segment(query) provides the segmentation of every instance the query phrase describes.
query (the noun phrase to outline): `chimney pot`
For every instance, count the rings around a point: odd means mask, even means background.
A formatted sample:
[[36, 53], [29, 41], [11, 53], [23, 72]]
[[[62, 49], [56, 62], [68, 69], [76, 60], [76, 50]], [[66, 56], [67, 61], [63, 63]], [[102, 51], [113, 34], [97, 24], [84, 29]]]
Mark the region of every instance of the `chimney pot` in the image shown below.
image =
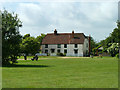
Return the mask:
[[57, 30], [55, 28], [54, 35], [57, 35]]

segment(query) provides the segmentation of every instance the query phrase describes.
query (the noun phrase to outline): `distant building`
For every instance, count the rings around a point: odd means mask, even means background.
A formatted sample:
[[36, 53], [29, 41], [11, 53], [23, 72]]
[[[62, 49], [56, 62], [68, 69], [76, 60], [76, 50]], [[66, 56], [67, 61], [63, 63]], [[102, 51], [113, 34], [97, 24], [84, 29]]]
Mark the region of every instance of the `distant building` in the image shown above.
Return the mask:
[[85, 56], [89, 55], [90, 47], [90, 37], [86, 36], [82, 33], [74, 33], [74, 31], [71, 32], [73, 33], [57, 33], [56, 28], [54, 32], [55, 33], [48, 33], [44, 38], [42, 42], [42, 53], [47, 53], [51, 55], [52, 56], [58, 55], [56, 54], [58, 53], [62, 53], [64, 54], [65, 52], [66, 56]]

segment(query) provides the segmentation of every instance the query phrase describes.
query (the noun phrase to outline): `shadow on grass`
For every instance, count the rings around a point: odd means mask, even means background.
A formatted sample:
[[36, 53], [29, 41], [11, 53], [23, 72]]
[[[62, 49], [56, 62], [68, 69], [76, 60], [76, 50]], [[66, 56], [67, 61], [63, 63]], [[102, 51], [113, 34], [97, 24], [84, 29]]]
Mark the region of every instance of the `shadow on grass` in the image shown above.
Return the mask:
[[21, 64], [17, 65], [15, 64], [12, 64], [8, 65], [2, 65], [2, 67], [24, 67], [22, 68], [27, 67], [34, 67], [41, 68], [46, 67], [50, 67], [52, 66], [44, 65], [25, 65]]

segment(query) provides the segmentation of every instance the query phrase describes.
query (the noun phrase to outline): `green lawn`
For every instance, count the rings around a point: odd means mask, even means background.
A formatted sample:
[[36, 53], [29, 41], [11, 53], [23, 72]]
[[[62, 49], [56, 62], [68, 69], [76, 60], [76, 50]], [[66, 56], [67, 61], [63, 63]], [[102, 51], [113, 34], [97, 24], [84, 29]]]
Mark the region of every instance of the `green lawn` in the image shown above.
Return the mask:
[[65, 59], [57, 57], [42, 57], [40, 60], [36, 61], [26, 60], [28, 61], [23, 60], [19, 60], [17, 66], [7, 67], [3, 67], [2, 70], [2, 81], [3, 88], [118, 88], [118, 59], [114, 58], [105, 57], [101, 58], [65, 58]]

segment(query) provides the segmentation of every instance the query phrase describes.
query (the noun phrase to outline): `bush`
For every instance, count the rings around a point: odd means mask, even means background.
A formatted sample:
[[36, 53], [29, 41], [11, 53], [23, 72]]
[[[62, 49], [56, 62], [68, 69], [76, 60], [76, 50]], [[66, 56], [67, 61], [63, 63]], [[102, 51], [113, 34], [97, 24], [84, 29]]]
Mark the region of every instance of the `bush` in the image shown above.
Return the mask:
[[117, 56], [115, 55], [119, 52], [118, 47], [118, 43], [111, 43], [113, 44], [110, 43], [108, 44], [112, 46], [108, 47], [107, 52], [108, 50], [108, 54], [109, 52], [112, 57]]
[[57, 53], [57, 56], [66, 56], [66, 54], [61, 53]]
[[64, 56], [66, 56], [66, 53], [64, 53]]
[[47, 56], [50, 56], [49, 52], [48, 54], [47, 52]]
[[119, 58], [119, 54], [120, 53], [116, 54], [116, 57]]

